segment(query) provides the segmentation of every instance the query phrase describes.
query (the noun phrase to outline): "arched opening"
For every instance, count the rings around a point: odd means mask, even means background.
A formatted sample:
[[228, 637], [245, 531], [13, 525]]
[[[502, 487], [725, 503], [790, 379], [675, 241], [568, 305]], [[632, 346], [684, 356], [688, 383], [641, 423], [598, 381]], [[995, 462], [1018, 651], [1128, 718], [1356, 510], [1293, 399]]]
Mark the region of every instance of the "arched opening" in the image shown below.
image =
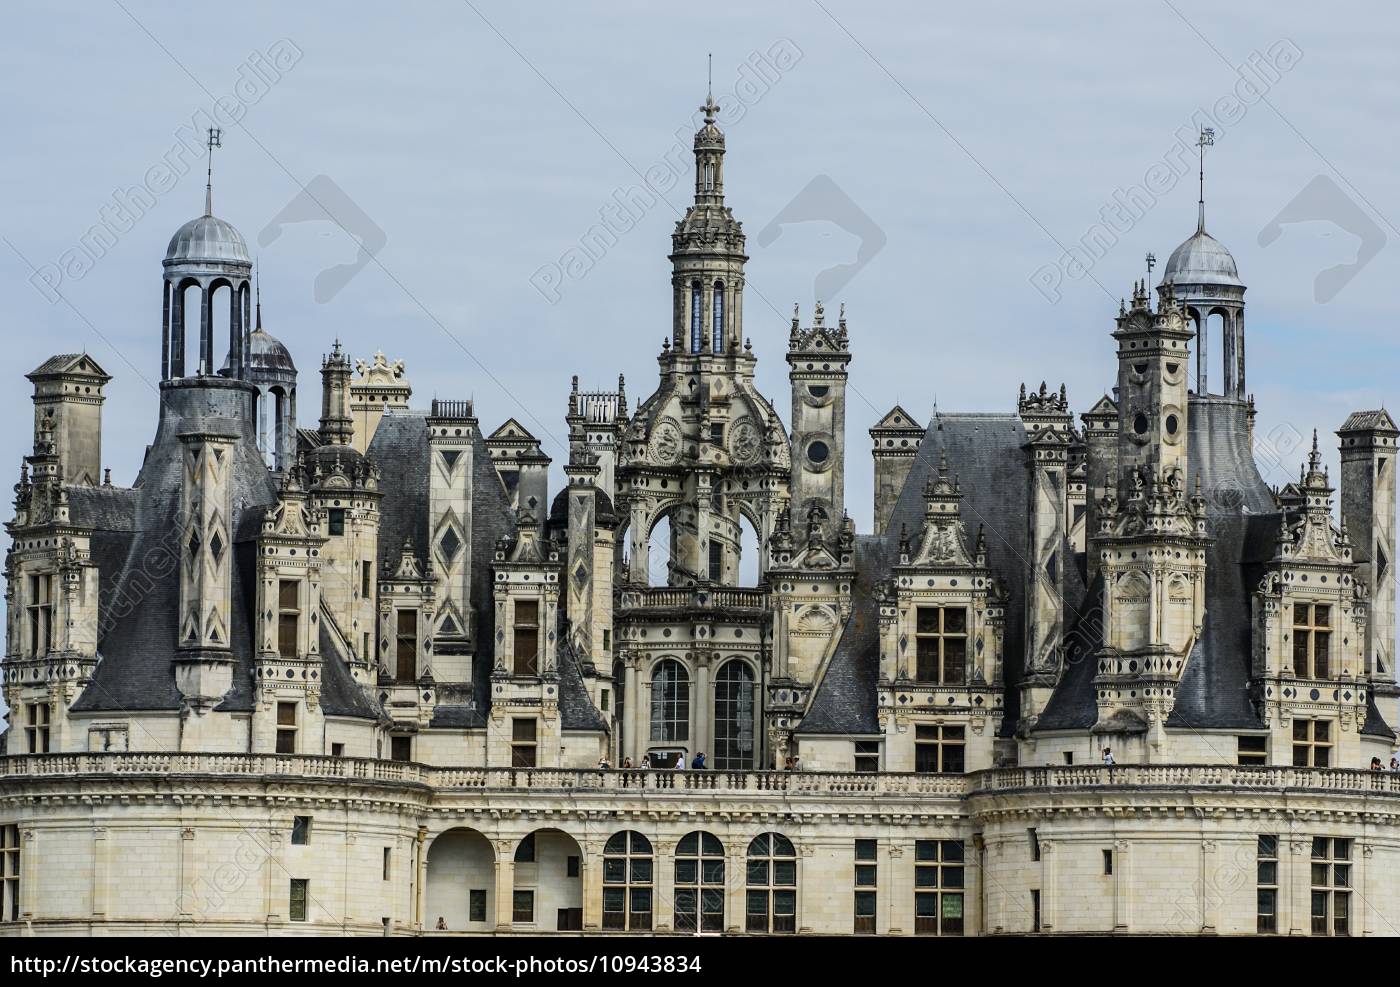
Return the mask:
[[697, 831], [685, 835], [677, 845], [675, 856], [674, 889], [674, 929], [678, 932], [722, 932], [724, 927], [725, 872], [724, 848], [720, 840], [709, 832]]
[[667, 764], [674, 763], [675, 754], [684, 752], [689, 739], [690, 715], [690, 678], [686, 667], [675, 659], [666, 658], [653, 665], [651, 679], [649, 739], [654, 749], [659, 746], [670, 761], [661, 760]]
[[796, 852], [790, 840], [778, 833], [764, 833], [754, 838], [748, 847], [746, 866], [746, 931], [758, 933], [796, 933], [797, 871]]
[[514, 853], [511, 911], [511, 928], [541, 931], [580, 931], [582, 927], [583, 883], [582, 877], [583, 857], [577, 840], [562, 831], [553, 828], [536, 830], [520, 841]]
[[[1209, 394], [1208, 369], [1209, 361], [1214, 358], [1210, 354], [1221, 354], [1220, 359], [1228, 359], [1230, 348], [1226, 346], [1226, 326], [1225, 313], [1218, 309], [1209, 313], [1205, 320], [1201, 334], [1203, 347], [1200, 364], [1201, 368], [1199, 385], [1200, 393]], [[1225, 378], [1222, 374], [1221, 384], [1225, 384]]]
[[171, 329], [171, 377], [182, 377], [193, 371], [198, 373], [200, 365], [200, 341], [203, 289], [199, 283], [193, 280], [186, 280], [176, 290]]
[[699, 280], [691, 283], [690, 350], [693, 354], [701, 352], [703, 340], [702, 311], [703, 296], [702, 287]]
[[724, 344], [724, 282], [716, 280], [713, 287], [712, 312], [712, 351], [718, 354], [724, 352], [726, 348]]
[[216, 362], [209, 368], [210, 374], [219, 371], [222, 366], [227, 366], [231, 375], [235, 366], [235, 354], [231, 345], [227, 345], [232, 339], [230, 328], [234, 323], [234, 314], [237, 302], [232, 288], [227, 281], [216, 281], [211, 284], [209, 297], [210, 315], [210, 354], [224, 353], [226, 359], [222, 365]]
[[660, 516], [654, 524], [647, 538], [648, 548], [646, 559], [645, 586], [662, 586], [669, 585], [674, 553], [674, 540], [671, 517], [668, 513]]
[[653, 850], [650, 841], [640, 833], [633, 831], [615, 833], [605, 844], [603, 857], [602, 926], [604, 930], [629, 931], [651, 931], [653, 919]]
[[739, 518], [740, 527], [739, 564], [739, 586], [753, 587], [758, 585], [766, 568], [762, 555], [762, 546], [757, 528], [751, 519], [741, 512]]
[[745, 661], [735, 658], [724, 662], [715, 677], [714, 720], [714, 733], [712, 765], [717, 770], [751, 771], [755, 764], [755, 756], [757, 727], [756, 718], [757, 708], [754, 673]]
[[486, 932], [494, 929], [496, 912], [495, 891], [495, 854], [491, 843], [480, 832], [465, 828], [457, 828], [441, 833], [428, 848], [425, 894], [425, 920], [430, 930], [454, 932]]

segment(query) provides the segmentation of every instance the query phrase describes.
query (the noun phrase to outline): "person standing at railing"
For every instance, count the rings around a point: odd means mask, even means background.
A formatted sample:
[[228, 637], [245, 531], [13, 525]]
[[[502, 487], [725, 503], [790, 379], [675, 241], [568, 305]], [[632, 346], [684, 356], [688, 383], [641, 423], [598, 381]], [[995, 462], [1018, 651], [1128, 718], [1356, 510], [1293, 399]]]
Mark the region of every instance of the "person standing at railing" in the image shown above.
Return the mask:
[[630, 757], [624, 757], [621, 767], [622, 770], [633, 770], [633, 765]]
[[684, 770], [686, 766], [685, 759], [685, 751], [680, 751], [677, 756], [674, 766], [674, 770]]
[[1102, 754], [1103, 764], [1107, 766], [1112, 766], [1116, 763], [1113, 755], [1109, 747], [1103, 747]]
[[1370, 763], [1370, 770], [1373, 771], [1378, 772], [1383, 770], [1382, 762], [1378, 756], [1373, 756]]
[[705, 754], [702, 752], [698, 752], [691, 764], [691, 768], [695, 770], [704, 770], [706, 766], [705, 761]]

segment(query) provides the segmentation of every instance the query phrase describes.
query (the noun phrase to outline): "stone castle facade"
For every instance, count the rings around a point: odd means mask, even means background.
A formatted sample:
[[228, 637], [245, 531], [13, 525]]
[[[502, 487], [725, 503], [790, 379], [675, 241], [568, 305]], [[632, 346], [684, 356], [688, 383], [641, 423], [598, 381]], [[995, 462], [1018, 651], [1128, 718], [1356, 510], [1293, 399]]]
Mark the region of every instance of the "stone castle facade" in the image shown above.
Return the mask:
[[[1270, 490], [1252, 462], [1254, 405], [1245, 387], [1244, 290], [1233, 259], [1203, 224], [1172, 255], [1154, 295], [1140, 282], [1106, 330], [1119, 359], [1116, 381], [1076, 419], [1064, 388], [1023, 387], [1009, 411], [917, 417], [896, 406], [873, 427], [874, 531], [861, 535], [845, 509], [847, 375], [860, 338], [844, 314], [794, 312], [787, 344], [789, 419], [753, 383], [758, 353], [744, 330], [745, 234], [724, 199], [725, 141], [709, 99], [695, 141], [695, 200], [672, 234], [672, 320], [653, 393], [633, 407], [625, 390], [568, 394], [566, 485], [550, 492], [550, 456], [515, 418], [487, 433], [469, 400], [413, 406], [406, 366], [381, 355], [354, 363], [337, 342], [322, 359], [319, 428], [297, 427], [298, 372], [290, 351], [264, 329], [244, 238], [209, 209], [176, 232], [163, 263], [161, 396], [154, 438], [132, 486], [115, 486], [102, 467], [101, 410], [109, 374], [88, 354], [56, 355], [34, 371], [34, 448], [21, 469], [6, 561], [8, 622], [2, 682], [11, 717], [0, 764], [0, 934], [704, 932], [969, 935], [1015, 932], [1394, 934], [1400, 926], [1400, 775], [1364, 770], [1395, 745], [1395, 522], [1396, 423], [1385, 410], [1355, 412], [1341, 427], [1339, 493], [1313, 448], [1295, 484]], [[1220, 392], [1208, 389], [1210, 325], [1223, 342]], [[673, 769], [704, 751], [705, 770]]]

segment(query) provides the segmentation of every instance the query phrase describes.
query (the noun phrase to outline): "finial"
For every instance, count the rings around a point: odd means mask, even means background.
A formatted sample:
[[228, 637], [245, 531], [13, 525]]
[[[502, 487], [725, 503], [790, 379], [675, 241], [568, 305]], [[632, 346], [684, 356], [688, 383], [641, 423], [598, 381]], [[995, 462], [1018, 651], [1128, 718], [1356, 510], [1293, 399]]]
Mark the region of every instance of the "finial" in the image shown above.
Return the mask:
[[1213, 128], [1202, 127], [1200, 131], [1197, 144], [1199, 151], [1199, 167], [1200, 165], [1198, 212], [1198, 233], [1204, 233], [1205, 229], [1204, 220], [1204, 151], [1206, 147], [1214, 145], [1215, 132]]
[[261, 312], [260, 303], [260, 270], [255, 267], [255, 296], [256, 300], [255, 304], [256, 320], [255, 328], [260, 331], [262, 330]]
[[212, 150], [216, 147], [221, 147], [221, 141], [222, 129], [215, 127], [209, 127], [207, 133], [207, 170], [205, 215], [212, 216]]
[[1152, 252], [1148, 252], [1145, 257], [1147, 272], [1147, 279], [1150, 284], [1152, 272], [1156, 264], [1156, 260], [1155, 256]]

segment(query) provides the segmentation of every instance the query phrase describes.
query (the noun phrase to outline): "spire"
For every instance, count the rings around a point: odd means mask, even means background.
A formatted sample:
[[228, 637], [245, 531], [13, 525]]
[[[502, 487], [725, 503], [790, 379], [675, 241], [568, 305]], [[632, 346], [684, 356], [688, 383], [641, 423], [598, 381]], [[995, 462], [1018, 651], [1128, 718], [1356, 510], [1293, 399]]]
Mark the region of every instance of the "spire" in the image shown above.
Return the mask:
[[221, 139], [222, 129], [210, 126], [207, 133], [207, 161], [206, 194], [205, 215], [212, 216], [212, 150], [216, 147], [221, 147]]
[[255, 327], [257, 331], [261, 331], [263, 327], [261, 319], [260, 294], [260, 271], [255, 271]]
[[1198, 212], [1198, 226], [1197, 233], [1205, 233], [1205, 228], [1204, 218], [1205, 214], [1204, 203], [1204, 156], [1205, 148], [1214, 145], [1214, 128], [1203, 127], [1200, 131], [1197, 144], [1199, 156], [1199, 189]]

